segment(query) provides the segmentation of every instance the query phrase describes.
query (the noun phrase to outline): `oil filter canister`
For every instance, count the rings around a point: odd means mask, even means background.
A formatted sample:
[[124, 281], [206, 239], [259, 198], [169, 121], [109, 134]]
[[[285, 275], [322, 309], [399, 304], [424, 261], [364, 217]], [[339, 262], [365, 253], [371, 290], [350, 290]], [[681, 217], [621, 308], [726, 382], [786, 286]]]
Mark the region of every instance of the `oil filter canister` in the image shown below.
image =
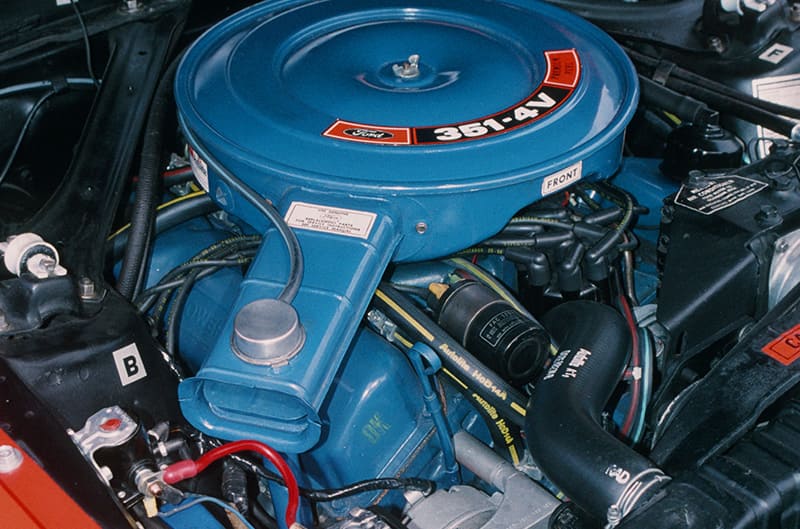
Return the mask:
[[491, 369], [516, 386], [521, 386], [533, 380], [540, 372], [548, 356], [550, 341], [548, 333], [535, 319], [519, 311], [510, 303], [486, 286], [473, 280], [463, 280], [451, 286], [442, 292], [438, 300], [438, 323], [467, 349]]

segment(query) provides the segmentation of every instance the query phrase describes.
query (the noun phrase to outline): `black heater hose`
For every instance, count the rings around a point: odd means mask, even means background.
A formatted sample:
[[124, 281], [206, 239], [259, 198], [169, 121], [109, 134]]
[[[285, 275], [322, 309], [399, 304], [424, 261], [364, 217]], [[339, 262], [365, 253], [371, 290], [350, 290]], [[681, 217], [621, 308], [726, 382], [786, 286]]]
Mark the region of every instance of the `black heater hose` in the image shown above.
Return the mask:
[[[156, 213], [154, 231], [156, 235], [160, 234], [182, 223], [194, 218], [209, 214], [219, 209], [219, 207], [206, 193], [202, 195], [182, 201], [161, 210]], [[128, 231], [126, 230], [113, 237], [111, 250], [112, 254], [112, 262], [116, 262], [121, 258], [128, 243]]]
[[559, 353], [531, 396], [527, 409], [525, 429], [529, 450], [547, 477], [580, 507], [596, 518], [607, 521], [612, 528], [639, 503], [657, 491], [669, 478], [651, 462], [623, 443], [600, 426], [601, 413], [625, 370], [630, 347], [629, 331], [622, 316], [609, 306], [587, 301], [566, 302], [548, 312], [541, 322], [561, 348]]
[[159, 194], [164, 130], [172, 98], [172, 85], [182, 53], [170, 63], [158, 85], [152, 103], [144, 133], [136, 194], [131, 216], [129, 233], [117, 283], [117, 289], [124, 298], [133, 299], [137, 293], [142, 266], [146, 262]]

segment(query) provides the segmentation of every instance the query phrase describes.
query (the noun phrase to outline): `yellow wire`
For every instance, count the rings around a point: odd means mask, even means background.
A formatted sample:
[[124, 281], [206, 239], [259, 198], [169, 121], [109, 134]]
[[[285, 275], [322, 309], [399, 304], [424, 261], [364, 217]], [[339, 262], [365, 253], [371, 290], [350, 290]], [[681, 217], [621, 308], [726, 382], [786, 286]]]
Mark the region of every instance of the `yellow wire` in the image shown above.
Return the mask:
[[674, 123], [677, 125], [681, 125], [682, 121], [675, 115], [669, 112], [665, 111], [664, 110], [664, 115]]
[[[161, 204], [157, 206], [156, 210], [159, 211], [166, 208], [181, 202], [206, 194], [204, 190], [193, 192], [186, 195], [181, 196]], [[130, 228], [130, 223], [123, 226], [113, 233], [107, 238], [108, 241], [112, 240], [116, 237]]]
[[452, 258], [447, 261], [468, 271], [480, 279], [495, 292], [521, 312], [519, 303], [502, 288], [499, 287], [494, 279], [484, 272], [484, 271], [467, 260], [462, 258]]
[[434, 341], [434, 335], [429, 331], [419, 322], [415, 319], [384, 293], [380, 289], [376, 289], [375, 296], [382, 300], [387, 305], [414, 328], [422, 336], [429, 342]]
[[401, 335], [395, 332], [394, 335], [394, 339], [395, 339], [405, 347], [409, 349], [413, 347], [414, 344], [412, 342]]

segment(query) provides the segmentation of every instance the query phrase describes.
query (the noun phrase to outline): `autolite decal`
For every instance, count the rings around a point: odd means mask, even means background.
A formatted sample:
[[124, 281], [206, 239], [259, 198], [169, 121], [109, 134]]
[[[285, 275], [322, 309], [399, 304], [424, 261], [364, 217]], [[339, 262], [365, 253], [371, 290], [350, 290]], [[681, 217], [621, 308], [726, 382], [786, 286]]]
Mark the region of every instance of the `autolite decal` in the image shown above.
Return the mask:
[[498, 135], [530, 124], [548, 115], [560, 106], [572, 95], [580, 79], [580, 61], [576, 50], [544, 51], [547, 65], [546, 73], [543, 81], [528, 97], [514, 105], [494, 114], [473, 121], [433, 127], [396, 127], [357, 123], [338, 119], [322, 133], [325, 136], [342, 140], [385, 145], [422, 145], [439, 144], [474, 140]]

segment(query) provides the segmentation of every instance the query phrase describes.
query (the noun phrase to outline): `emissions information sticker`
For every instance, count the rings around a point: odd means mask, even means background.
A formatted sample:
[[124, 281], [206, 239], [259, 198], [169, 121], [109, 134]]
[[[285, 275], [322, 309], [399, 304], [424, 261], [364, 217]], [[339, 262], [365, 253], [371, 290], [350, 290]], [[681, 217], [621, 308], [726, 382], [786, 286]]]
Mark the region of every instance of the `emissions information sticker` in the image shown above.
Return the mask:
[[284, 218], [290, 227], [345, 236], [364, 239], [368, 238], [377, 218], [376, 213], [299, 202], [292, 202]]
[[711, 215], [734, 205], [756, 194], [768, 186], [766, 183], [736, 175], [713, 177], [705, 178], [703, 182], [698, 185], [687, 186], [683, 184], [674, 202], [681, 206], [705, 215]]

